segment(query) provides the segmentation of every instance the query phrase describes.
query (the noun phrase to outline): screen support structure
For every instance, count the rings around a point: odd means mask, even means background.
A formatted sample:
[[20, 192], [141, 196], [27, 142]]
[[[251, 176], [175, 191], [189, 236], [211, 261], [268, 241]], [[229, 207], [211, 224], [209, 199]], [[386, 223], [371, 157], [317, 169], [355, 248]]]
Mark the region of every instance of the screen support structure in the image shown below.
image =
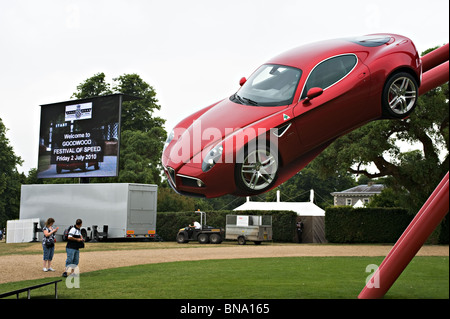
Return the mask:
[[90, 178], [88, 177], [80, 177], [79, 179], [79, 183], [82, 184], [88, 184], [90, 182]]
[[[434, 230], [440, 223], [449, 211], [449, 172], [445, 176], [422, 207], [380, 265], [375, 271], [359, 295], [358, 299], [382, 299], [414, 257]], [[449, 81], [449, 44], [446, 45], [429, 53], [422, 57], [423, 69], [423, 76], [421, 85], [419, 91], [419, 96]]]

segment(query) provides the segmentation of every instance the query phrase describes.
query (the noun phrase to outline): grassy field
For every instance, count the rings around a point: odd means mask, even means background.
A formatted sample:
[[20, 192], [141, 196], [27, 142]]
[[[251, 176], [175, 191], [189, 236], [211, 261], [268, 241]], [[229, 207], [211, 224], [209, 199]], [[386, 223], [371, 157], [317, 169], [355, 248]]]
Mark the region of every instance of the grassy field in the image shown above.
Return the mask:
[[[58, 294], [60, 299], [326, 299], [355, 299], [365, 285], [365, 281], [369, 273], [365, 272], [367, 266], [373, 264], [379, 265], [384, 257], [285, 257], [281, 258], [269, 258], [175, 262], [118, 268], [79, 274], [78, 279], [71, 278], [68, 282], [72, 286], [79, 283], [79, 288], [67, 288], [65, 278], [58, 286]], [[387, 299], [449, 299], [449, 257], [415, 257], [385, 297]], [[48, 281], [48, 279], [0, 284], [0, 293]], [[32, 298], [53, 298], [54, 291], [52, 286], [36, 290], [31, 293]], [[20, 296], [26, 299], [26, 292]]]

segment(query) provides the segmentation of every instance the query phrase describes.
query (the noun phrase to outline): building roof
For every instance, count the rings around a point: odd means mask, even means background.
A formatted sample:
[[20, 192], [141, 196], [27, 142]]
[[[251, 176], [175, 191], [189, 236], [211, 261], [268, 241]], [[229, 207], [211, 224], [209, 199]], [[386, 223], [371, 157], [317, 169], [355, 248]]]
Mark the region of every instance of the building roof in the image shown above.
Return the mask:
[[369, 195], [369, 196], [382, 193], [380, 192], [386, 187], [382, 184], [370, 184], [366, 185], [359, 185], [349, 189], [339, 192], [334, 192], [330, 194], [333, 196], [340, 196]]

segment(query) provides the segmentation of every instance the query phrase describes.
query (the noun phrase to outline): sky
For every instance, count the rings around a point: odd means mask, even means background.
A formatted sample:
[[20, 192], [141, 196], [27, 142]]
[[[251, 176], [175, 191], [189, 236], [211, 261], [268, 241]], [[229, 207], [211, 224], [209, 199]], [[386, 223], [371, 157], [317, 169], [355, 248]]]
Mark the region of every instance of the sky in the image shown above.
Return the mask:
[[187, 115], [237, 92], [240, 77], [248, 77], [253, 71], [270, 58], [297, 46], [315, 41], [374, 33], [396, 33], [412, 38], [419, 52], [449, 42], [449, 0], [386, 0], [368, 1], [346, 0], [317, 0], [313, 1], [293, 0], [100, 0], [0, 0], [0, 118], [8, 130], [6, 135], [16, 155], [21, 157], [24, 162], [19, 171], [27, 174], [30, 169], [37, 167], [40, 113], [40, 105], [70, 100], [78, 85], [99, 72], [105, 73], [108, 82], [121, 75], [135, 73], [155, 89], [161, 108], [155, 115], [165, 119], [167, 132]]

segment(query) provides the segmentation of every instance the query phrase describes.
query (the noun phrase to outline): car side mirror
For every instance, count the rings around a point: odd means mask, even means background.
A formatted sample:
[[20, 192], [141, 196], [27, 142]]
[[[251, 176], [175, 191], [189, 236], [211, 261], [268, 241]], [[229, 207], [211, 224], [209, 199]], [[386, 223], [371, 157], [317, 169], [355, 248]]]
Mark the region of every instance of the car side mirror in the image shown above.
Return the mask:
[[314, 87], [310, 89], [309, 89], [307, 93], [307, 99], [304, 101], [308, 101], [313, 99], [319, 96], [323, 93], [323, 89], [318, 87]]
[[246, 83], [247, 79], [244, 77], [242, 77], [239, 82], [240, 86], [242, 86]]

